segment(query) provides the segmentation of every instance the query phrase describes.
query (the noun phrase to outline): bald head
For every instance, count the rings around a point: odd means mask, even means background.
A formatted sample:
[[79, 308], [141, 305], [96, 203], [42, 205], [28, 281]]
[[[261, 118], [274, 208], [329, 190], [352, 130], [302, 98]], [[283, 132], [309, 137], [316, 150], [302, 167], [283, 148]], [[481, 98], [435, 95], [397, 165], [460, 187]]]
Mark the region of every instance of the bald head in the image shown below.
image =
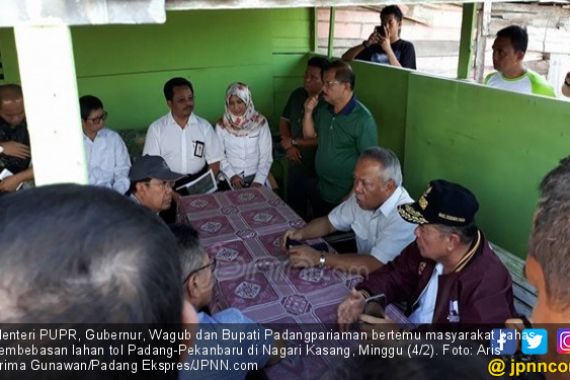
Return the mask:
[[22, 90], [20, 86], [14, 84], [0, 85], [0, 117], [6, 121], [10, 125], [14, 127], [22, 123], [25, 118], [25, 114]]

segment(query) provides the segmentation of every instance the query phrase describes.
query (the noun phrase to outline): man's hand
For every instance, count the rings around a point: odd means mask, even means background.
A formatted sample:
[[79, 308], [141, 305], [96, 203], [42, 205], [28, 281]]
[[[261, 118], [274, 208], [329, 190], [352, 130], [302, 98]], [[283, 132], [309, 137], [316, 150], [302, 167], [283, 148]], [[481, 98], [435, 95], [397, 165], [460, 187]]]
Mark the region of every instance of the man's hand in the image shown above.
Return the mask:
[[13, 192], [17, 190], [18, 186], [22, 183], [18, 177], [14, 175], [9, 177], [8, 177], [1, 181], [0, 182], [0, 192]]
[[230, 178], [230, 180], [231, 184], [234, 189], [240, 189], [243, 187], [243, 183], [242, 179], [239, 175], [235, 175]]
[[369, 37], [367, 41], [369, 45], [370, 46], [376, 44], [378, 44], [380, 41], [381, 36], [375, 31], [369, 36]]
[[299, 246], [295, 246], [288, 249], [289, 259], [293, 267], [300, 268], [310, 267], [314, 267], [318, 265], [320, 260], [321, 253], [318, 251], [307, 245], [301, 245]]
[[293, 147], [292, 142], [292, 138], [290, 137], [282, 137], [281, 141], [281, 145], [284, 150], [288, 150], [289, 148]]
[[353, 288], [350, 294], [339, 306], [337, 310], [337, 322], [339, 325], [341, 331], [347, 331], [352, 323], [357, 321], [360, 317], [364, 310], [365, 303], [365, 299], [362, 293]]
[[299, 150], [297, 147], [291, 146], [286, 152], [287, 159], [295, 163], [300, 164], [301, 164], [301, 158], [302, 158]]
[[387, 52], [392, 50], [391, 45], [391, 35], [389, 29], [384, 26], [384, 37], [378, 35], [379, 39], [379, 43], [383, 50], [387, 53]]
[[30, 157], [30, 149], [27, 145], [13, 141], [7, 141], [5, 142], [1, 142], [0, 144], [4, 149], [3, 154], [10, 156], [17, 157], [15, 158], [25, 159]]
[[287, 238], [300, 241], [304, 239], [303, 238], [301, 231], [297, 229], [290, 229], [285, 232], [282, 238], [281, 246], [283, 250], [288, 250], [288, 248], [286, 245]]
[[308, 97], [304, 104], [304, 106], [305, 114], [308, 115], [312, 114], [313, 111], [316, 107], [318, 103], [318, 95], [314, 96]]

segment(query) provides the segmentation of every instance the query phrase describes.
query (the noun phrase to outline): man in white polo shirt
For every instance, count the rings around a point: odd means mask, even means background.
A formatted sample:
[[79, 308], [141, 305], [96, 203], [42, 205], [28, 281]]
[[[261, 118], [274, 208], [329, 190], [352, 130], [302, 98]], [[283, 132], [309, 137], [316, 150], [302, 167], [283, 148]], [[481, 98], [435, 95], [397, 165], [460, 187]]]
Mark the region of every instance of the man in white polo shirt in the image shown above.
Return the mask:
[[[362, 152], [357, 162], [354, 172], [353, 194], [346, 200], [330, 212], [328, 216], [315, 219], [303, 228], [296, 230], [288, 230], [283, 236], [283, 246], [288, 250], [290, 262], [296, 267], [328, 267], [351, 271], [366, 272], [374, 271], [392, 260], [410, 243], [414, 240], [414, 225], [405, 221], [398, 213], [396, 206], [414, 201], [402, 186], [402, 176], [400, 164], [396, 155], [390, 150], [372, 146]], [[302, 240], [321, 237], [336, 231], [347, 231], [351, 229], [355, 232], [358, 253], [354, 254], [330, 255], [316, 250], [306, 245], [287, 246], [287, 239]]]
[[505, 90], [527, 94], [532, 94], [552, 97], [556, 96], [553, 87], [541, 76], [537, 73], [525, 67], [523, 61], [528, 45], [528, 35], [525, 29], [515, 25], [511, 25], [497, 32], [497, 36], [493, 44], [493, 65], [496, 71], [488, 75], [484, 80], [484, 84], [493, 87]]
[[195, 178], [210, 169], [217, 175], [223, 154], [223, 149], [213, 128], [209, 122], [193, 113], [194, 105], [194, 92], [192, 84], [184, 78], [172, 78], [164, 84], [164, 96], [171, 111], [151, 124], [148, 130], [142, 155], [158, 155], [163, 157], [172, 171], [187, 175], [186, 182]]

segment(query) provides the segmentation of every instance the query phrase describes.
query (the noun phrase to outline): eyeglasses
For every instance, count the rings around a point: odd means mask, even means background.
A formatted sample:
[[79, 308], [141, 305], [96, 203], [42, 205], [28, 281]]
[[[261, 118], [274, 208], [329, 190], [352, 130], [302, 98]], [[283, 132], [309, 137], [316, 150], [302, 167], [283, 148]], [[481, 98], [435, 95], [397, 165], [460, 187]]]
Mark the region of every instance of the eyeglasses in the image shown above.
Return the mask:
[[332, 87], [337, 84], [340, 84], [341, 82], [337, 80], [333, 80], [335, 81], [324, 81], [324, 87], [330, 88], [331, 87]]
[[187, 282], [188, 280], [192, 275], [197, 273], [207, 268], [211, 267], [211, 271], [214, 272], [215, 270], [217, 261], [216, 258], [212, 258], [210, 262], [207, 264], [192, 271], [184, 278], [183, 283], [183, 284]]
[[166, 181], [152, 182], [152, 179], [145, 183], [149, 184], [154, 184], [160, 187], [161, 187], [162, 190], [168, 190], [170, 187], [170, 189], [174, 187], [175, 183], [174, 181]]
[[91, 122], [94, 124], [98, 124], [106, 120], [108, 115], [108, 113], [106, 112], [104, 112], [103, 115], [95, 118], [87, 118], [86, 120]]

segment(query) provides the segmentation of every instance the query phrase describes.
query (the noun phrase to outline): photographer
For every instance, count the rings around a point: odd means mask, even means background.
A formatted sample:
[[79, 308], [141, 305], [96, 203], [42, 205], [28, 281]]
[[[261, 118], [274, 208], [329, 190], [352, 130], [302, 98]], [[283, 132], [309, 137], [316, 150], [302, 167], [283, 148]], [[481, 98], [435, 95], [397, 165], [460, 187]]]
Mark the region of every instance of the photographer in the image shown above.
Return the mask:
[[342, 59], [346, 61], [350, 61], [354, 59], [392, 65], [393, 66], [416, 69], [415, 49], [411, 42], [400, 39], [400, 35], [402, 23], [403, 15], [399, 7], [395, 5], [391, 5], [382, 9], [380, 17], [382, 25], [376, 27], [374, 31], [367, 40], [360, 44], [351, 48], [343, 54]]

